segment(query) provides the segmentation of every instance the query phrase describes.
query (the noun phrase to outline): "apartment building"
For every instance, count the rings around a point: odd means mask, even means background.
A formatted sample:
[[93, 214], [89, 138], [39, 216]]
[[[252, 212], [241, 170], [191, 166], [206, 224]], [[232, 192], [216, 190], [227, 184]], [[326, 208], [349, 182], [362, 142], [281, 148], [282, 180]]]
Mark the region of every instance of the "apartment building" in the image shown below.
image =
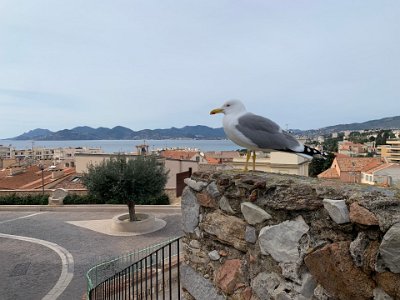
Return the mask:
[[386, 141], [386, 145], [384, 145], [378, 146], [378, 152], [382, 158], [383, 158], [389, 163], [400, 163], [400, 139], [390, 139]]
[[[272, 151], [268, 153], [261, 152], [257, 153], [255, 168], [257, 171], [261, 171], [273, 173], [289, 174], [296, 175], [304, 176], [308, 176], [309, 166], [311, 159], [305, 157], [297, 154], [277, 151]], [[233, 159], [232, 163], [226, 163], [231, 166], [236, 169], [244, 169], [245, 164], [246, 160], [246, 156], [241, 156], [241, 157]], [[252, 170], [252, 157], [249, 162], [249, 169]]]

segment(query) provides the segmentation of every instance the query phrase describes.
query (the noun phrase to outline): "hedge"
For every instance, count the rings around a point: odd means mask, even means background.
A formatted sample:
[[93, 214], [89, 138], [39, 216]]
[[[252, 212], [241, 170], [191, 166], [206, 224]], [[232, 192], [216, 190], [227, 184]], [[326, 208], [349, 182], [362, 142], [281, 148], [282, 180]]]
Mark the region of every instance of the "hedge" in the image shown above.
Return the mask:
[[48, 201], [49, 195], [36, 195], [18, 196], [14, 193], [6, 196], [0, 196], [0, 205], [48, 205]]

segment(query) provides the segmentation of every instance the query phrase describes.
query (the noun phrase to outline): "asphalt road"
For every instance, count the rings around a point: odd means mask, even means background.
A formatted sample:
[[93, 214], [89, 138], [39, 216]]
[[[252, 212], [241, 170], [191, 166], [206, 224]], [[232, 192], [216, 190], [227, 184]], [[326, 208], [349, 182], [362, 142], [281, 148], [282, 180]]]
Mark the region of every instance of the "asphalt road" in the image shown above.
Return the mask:
[[[48, 292], [54, 291], [62, 293], [57, 299], [82, 299], [86, 289], [85, 273], [92, 266], [99, 262], [128, 253], [182, 234], [181, 229], [181, 217], [179, 209], [175, 207], [170, 209], [157, 209], [152, 211], [155, 216], [166, 221], [168, 225], [159, 231], [144, 235], [123, 237], [107, 235], [66, 223], [67, 221], [94, 220], [111, 218], [117, 214], [127, 212], [123, 209], [119, 212], [112, 211], [92, 212], [51, 211], [43, 212], [21, 211], [0, 211], [0, 300], [34, 299], [52, 299]], [[69, 271], [72, 277], [67, 285], [63, 287], [59, 280], [62, 273], [67, 276]], [[68, 255], [72, 256], [69, 263], [64, 260]], [[27, 240], [15, 239], [16, 236], [29, 239]]]

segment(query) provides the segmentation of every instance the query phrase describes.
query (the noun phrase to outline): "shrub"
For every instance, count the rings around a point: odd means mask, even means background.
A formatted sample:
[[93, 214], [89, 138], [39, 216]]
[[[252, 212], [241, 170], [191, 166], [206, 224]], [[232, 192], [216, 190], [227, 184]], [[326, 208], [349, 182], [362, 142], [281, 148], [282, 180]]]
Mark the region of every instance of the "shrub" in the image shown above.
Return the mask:
[[19, 196], [14, 193], [6, 196], [0, 196], [0, 205], [47, 205], [48, 203], [48, 199], [49, 195], [35, 195]]

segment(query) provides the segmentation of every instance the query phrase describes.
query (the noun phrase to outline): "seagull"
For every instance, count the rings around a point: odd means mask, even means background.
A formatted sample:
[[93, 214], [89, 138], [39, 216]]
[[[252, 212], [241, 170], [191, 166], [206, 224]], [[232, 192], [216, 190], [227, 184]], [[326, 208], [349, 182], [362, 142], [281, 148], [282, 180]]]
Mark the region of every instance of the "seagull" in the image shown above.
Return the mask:
[[253, 172], [255, 169], [256, 151], [269, 151], [274, 150], [302, 154], [309, 157], [318, 156], [326, 156], [326, 153], [323, 153], [318, 150], [302, 144], [295, 138], [287, 132], [281, 129], [279, 125], [267, 118], [248, 112], [242, 102], [238, 100], [231, 100], [224, 103], [222, 107], [211, 110], [210, 114], [212, 115], [220, 113], [224, 113], [223, 122], [223, 127], [226, 134], [229, 139], [238, 145], [247, 149], [247, 154], [246, 158], [245, 171], [248, 171], [248, 162], [253, 152]]

